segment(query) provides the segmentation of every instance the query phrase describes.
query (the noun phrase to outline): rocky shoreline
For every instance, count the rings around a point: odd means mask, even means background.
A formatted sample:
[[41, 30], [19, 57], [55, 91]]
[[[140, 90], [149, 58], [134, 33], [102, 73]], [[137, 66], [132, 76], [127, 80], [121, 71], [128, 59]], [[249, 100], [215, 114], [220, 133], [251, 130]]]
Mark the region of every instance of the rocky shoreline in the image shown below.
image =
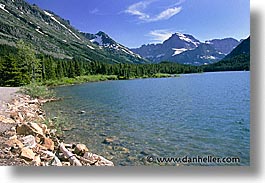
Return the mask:
[[105, 158], [89, 151], [85, 144], [79, 143], [65, 143], [57, 133], [57, 130], [53, 126], [53, 121], [46, 118], [45, 111], [41, 110], [44, 103], [53, 101], [56, 99], [33, 99], [29, 96], [20, 94], [16, 94], [13, 100], [6, 104], [6, 109], [2, 116], [0, 113], [0, 165], [31, 166], [114, 166], [113, 162], [108, 160]]

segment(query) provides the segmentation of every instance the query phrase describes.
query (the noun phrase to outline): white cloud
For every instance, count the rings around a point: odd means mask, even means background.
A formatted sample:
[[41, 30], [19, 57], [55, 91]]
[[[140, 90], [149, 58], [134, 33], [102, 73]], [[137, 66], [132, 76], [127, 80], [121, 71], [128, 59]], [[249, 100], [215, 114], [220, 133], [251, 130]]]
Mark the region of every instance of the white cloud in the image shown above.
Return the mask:
[[173, 5], [175, 6], [173, 7], [168, 8], [157, 14], [153, 15], [151, 15], [145, 12], [145, 11], [151, 3], [155, 2], [157, 0], [144, 0], [146, 1], [141, 1], [137, 3], [130, 5], [124, 12], [138, 17], [140, 21], [141, 20], [147, 22], [152, 22], [162, 20], [166, 20], [181, 12], [182, 8], [181, 6], [177, 6], [179, 5], [184, 1], [182, 0], [177, 3]]
[[165, 20], [166, 20], [179, 13], [182, 9], [182, 7], [176, 7], [172, 8], [169, 8], [165, 10], [158, 15], [154, 18], [153, 17], [152, 21]]
[[163, 29], [159, 30], [154, 30], [149, 32], [148, 36], [151, 37], [151, 40], [156, 43], [160, 43], [166, 40], [172, 36], [173, 32], [169, 30]]
[[139, 19], [144, 20], [149, 19], [150, 17], [149, 15], [143, 12], [142, 11], [153, 1], [143, 1], [133, 4], [126, 9], [128, 10], [125, 10], [125, 12], [130, 14], [135, 15], [139, 17]]

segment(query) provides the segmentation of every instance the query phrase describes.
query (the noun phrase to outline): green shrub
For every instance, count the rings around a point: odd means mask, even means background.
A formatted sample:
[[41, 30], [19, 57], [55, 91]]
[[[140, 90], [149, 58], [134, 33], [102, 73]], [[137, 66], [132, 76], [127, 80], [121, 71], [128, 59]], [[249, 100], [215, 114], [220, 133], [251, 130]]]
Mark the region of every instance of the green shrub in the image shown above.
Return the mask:
[[53, 80], [47, 80], [42, 83], [43, 85], [50, 86], [68, 85], [79, 84], [87, 82], [94, 82], [101, 81], [112, 80], [116, 80], [119, 78], [115, 75], [102, 75], [98, 74], [100, 75], [90, 75], [80, 76], [73, 78], [64, 77], [64, 78]]
[[20, 89], [20, 92], [27, 95], [31, 96], [33, 98], [40, 98], [45, 99], [54, 97], [55, 95], [53, 91], [48, 89], [47, 87], [42, 85], [38, 85], [37, 83], [31, 83], [31, 84], [24, 86]]

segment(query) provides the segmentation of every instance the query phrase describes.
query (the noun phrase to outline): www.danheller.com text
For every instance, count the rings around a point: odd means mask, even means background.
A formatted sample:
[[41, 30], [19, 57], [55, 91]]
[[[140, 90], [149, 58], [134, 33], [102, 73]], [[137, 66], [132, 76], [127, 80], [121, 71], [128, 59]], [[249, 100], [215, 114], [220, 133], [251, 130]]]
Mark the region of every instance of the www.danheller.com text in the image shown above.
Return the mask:
[[191, 157], [187, 156], [179, 157], [161, 157], [151, 156], [147, 156], [146, 159], [147, 162], [152, 163], [166, 163], [185, 164], [235, 164], [240, 163], [240, 158], [238, 157], [224, 157], [206, 156], [197, 156]]

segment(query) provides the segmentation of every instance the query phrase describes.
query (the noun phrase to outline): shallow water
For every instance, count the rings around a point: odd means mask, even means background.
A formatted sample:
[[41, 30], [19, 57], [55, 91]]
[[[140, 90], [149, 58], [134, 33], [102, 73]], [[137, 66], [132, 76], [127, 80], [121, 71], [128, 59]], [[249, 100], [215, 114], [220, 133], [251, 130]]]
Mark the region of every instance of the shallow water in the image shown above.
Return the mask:
[[[144, 79], [90, 83], [75, 86], [59, 87], [55, 89], [58, 96], [65, 98], [61, 101], [46, 104], [45, 108], [49, 116], [63, 115], [70, 123], [71, 130], [66, 132], [66, 140], [84, 142], [92, 152], [102, 155], [110, 159], [117, 165], [131, 165], [156, 164], [146, 162], [146, 156], [151, 155], [158, 157], [208, 156], [221, 157], [239, 157], [241, 162], [236, 165], [249, 165], [250, 107], [250, 72], [219, 72], [215, 73], [194, 74], [182, 75], [178, 78]], [[108, 144], [102, 143], [106, 137], [116, 137], [114, 143]]]

